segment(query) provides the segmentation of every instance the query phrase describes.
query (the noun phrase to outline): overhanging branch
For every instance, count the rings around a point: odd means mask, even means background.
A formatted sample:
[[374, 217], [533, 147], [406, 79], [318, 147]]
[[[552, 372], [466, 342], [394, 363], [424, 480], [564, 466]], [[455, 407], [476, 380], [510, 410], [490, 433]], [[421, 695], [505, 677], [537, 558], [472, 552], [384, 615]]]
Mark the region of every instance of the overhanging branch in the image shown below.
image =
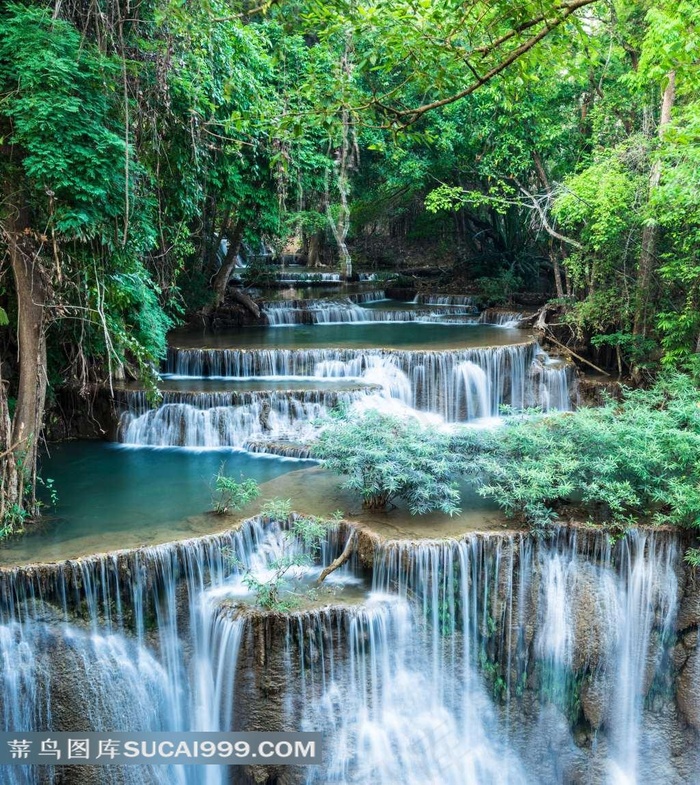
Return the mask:
[[384, 113], [392, 115], [395, 119], [392, 125], [398, 124], [404, 128], [414, 125], [422, 116], [431, 111], [456, 102], [468, 96], [502, 72], [541, 41], [553, 30], [570, 18], [577, 11], [599, 0], [573, 0], [562, 3], [553, 9], [557, 15], [550, 19], [543, 15], [520, 25], [489, 44], [473, 50], [472, 54], [481, 54], [483, 59], [520, 33], [542, 24], [543, 28], [512, 51], [482, 76], [476, 78], [464, 89], [452, 95], [409, 109], [394, 109], [376, 101], [375, 103]]

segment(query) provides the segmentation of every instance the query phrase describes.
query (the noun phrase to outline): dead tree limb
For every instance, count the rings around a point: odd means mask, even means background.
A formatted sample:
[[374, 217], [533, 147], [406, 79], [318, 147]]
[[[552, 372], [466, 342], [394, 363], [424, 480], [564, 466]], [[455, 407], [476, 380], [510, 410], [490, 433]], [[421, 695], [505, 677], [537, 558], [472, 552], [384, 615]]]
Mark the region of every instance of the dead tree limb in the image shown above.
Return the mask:
[[331, 573], [335, 571], [348, 561], [352, 555], [354, 548], [355, 533], [352, 531], [342, 552], [331, 564], [324, 568], [316, 582], [316, 585], [320, 585]]

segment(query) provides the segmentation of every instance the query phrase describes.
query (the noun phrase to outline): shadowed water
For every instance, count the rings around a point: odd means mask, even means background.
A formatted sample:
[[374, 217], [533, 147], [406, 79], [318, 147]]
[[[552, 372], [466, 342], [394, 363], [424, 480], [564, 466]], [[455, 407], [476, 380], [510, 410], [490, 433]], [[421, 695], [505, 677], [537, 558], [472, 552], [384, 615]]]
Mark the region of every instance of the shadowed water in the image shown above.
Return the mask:
[[296, 325], [284, 330], [272, 330], [267, 327], [243, 327], [230, 332], [208, 333], [188, 331], [178, 331], [170, 334], [170, 345], [181, 348], [242, 349], [277, 348], [311, 348], [326, 347], [349, 348], [376, 348], [387, 347], [409, 349], [454, 349], [483, 346], [501, 346], [527, 340], [527, 333], [489, 325], [449, 325], [414, 323], [360, 323], [353, 325], [351, 330], [347, 324]]

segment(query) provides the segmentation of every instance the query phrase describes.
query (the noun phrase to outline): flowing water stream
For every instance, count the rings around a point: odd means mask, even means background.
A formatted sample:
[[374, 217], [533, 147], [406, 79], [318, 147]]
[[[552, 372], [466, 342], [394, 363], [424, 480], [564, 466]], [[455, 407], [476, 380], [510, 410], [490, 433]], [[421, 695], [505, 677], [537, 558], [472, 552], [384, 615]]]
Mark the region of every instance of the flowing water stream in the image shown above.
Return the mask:
[[[383, 292], [360, 292], [327, 301], [278, 300], [264, 308], [269, 326], [216, 335], [175, 334], [164, 371], [163, 399], [155, 405], [136, 387], [116, 391], [120, 445], [61, 445], [45, 463], [62, 495], [55, 524], [2, 552], [0, 574], [0, 715], [5, 730], [322, 730], [327, 751], [320, 768], [256, 771], [257, 782], [320, 785], [643, 785], [699, 782], [700, 594], [679, 533], [634, 531], [613, 544], [601, 533], [567, 527], [544, 541], [505, 529], [502, 520], [465, 491], [465, 515], [449, 523], [438, 515], [409, 522], [401, 508], [385, 521], [354, 509], [331, 478], [310, 463], [256, 454], [305, 455], [328, 414], [336, 407], [376, 408], [450, 429], [489, 422], [502, 416], [501, 407], [566, 410], [575, 404], [575, 378], [569, 365], [548, 357], [526, 331], [514, 329], [522, 314], [477, 314], [469, 296], [420, 296], [412, 304], [387, 302]], [[357, 531], [344, 522], [333, 527], [312, 565], [294, 570], [293, 581], [306, 587], [354, 536], [355, 554], [321, 592], [290, 613], [269, 615], [253, 608], [246, 573], [264, 578], [279, 555], [302, 553], [305, 547], [285, 533], [286, 522], [253, 516], [222, 535], [210, 533], [222, 524], [207, 511], [211, 478], [223, 461], [229, 474], [257, 478], [268, 496], [281, 495], [310, 512], [328, 515], [339, 505], [363, 523]], [[253, 774], [245, 768], [147, 766], [56, 772], [50, 768], [4, 767], [0, 781], [9, 785], [72, 783], [215, 785], [253, 782]]]
[[[232, 603], [245, 602], [247, 590], [240, 577], [245, 566], [263, 577], [272, 559], [294, 545], [276, 523], [254, 518], [235, 533], [60, 564], [43, 570], [7, 570], [0, 575], [0, 657], [14, 667], [4, 669], [0, 689], [3, 723], [7, 729], [99, 729], [208, 730], [241, 729], [261, 699], [262, 685], [283, 675], [284, 693], [277, 702], [269, 727], [324, 730], [327, 749], [324, 763], [302, 775], [307, 783], [446, 783], [450, 785], [582, 782], [621, 783], [692, 782], [698, 766], [690, 729], [675, 710], [671, 660], [680, 642], [679, 620], [688, 595], [676, 535], [635, 533], [612, 546], [603, 535], [562, 531], [556, 539], [544, 542], [513, 534], [473, 535], [451, 541], [376, 541], [369, 579], [356, 561], [334, 575], [331, 600], [274, 621], [265, 638], [268, 649], [263, 672], [244, 652], [261, 644], [255, 615], [237, 613]], [[217, 767], [111, 770], [109, 782], [224, 783], [231, 773]], [[318, 563], [326, 563], [340, 552], [349, 531], [341, 527], [330, 536]], [[37, 773], [13, 768], [2, 782], [40, 783]], [[298, 580], [311, 578], [320, 568], [303, 569]]]

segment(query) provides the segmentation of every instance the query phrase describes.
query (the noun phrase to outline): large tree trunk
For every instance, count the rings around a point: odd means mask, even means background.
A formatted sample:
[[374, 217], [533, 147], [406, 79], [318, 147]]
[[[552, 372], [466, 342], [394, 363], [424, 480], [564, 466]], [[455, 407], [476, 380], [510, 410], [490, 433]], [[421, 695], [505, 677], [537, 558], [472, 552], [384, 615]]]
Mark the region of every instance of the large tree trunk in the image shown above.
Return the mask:
[[[7, 242], [10, 264], [15, 282], [18, 316], [17, 330], [19, 365], [19, 379], [16, 404], [9, 441], [3, 457], [3, 504], [5, 515], [11, 507], [34, 515], [37, 511], [35, 488], [38, 440], [42, 429], [47, 385], [46, 346], [44, 326], [44, 313], [46, 294], [38, 254], [30, 235], [28, 209], [17, 193], [10, 197], [7, 217], [3, 223], [3, 233]], [[0, 416], [6, 418], [6, 412], [0, 410]]]
[[[647, 308], [650, 300], [652, 277], [655, 266], [658, 225], [652, 221], [643, 227], [636, 294], [635, 313], [633, 331], [635, 335], [645, 335], [647, 330]], [[671, 114], [675, 98], [675, 72], [671, 71], [668, 75], [668, 79], [663, 95], [661, 113], [658, 129], [659, 138], [663, 138], [663, 134], [671, 118]], [[661, 160], [656, 160], [652, 166], [649, 185], [649, 197], [651, 198], [661, 179]]]
[[[354, 163], [353, 157], [356, 153], [359, 161], [359, 151], [356, 144], [351, 146], [351, 120], [348, 108], [344, 106], [341, 113], [341, 130], [342, 134], [341, 145], [335, 165], [337, 183], [340, 199], [340, 208], [337, 218], [332, 217], [330, 206], [330, 200], [328, 196], [328, 181], [326, 189], [327, 215], [331, 230], [338, 246], [341, 267], [347, 280], [352, 277], [353, 270], [352, 259], [346, 242], [350, 227], [351, 216], [348, 198], [350, 191], [350, 171]], [[340, 63], [342, 75], [349, 80], [351, 75], [350, 48], [349, 38], [346, 42], [346, 48]]]
[[331, 230], [338, 246], [341, 270], [344, 268], [345, 278], [350, 279], [352, 275], [352, 259], [346, 242], [350, 227], [350, 210], [348, 201], [349, 187], [349, 178], [348, 173], [350, 149], [349, 144], [349, 115], [346, 109], [343, 109], [343, 138], [340, 153], [340, 159], [336, 168], [337, 185], [340, 198], [340, 207], [337, 217], [333, 217], [330, 207], [330, 200], [328, 199], [327, 215]]
[[260, 308], [251, 297], [244, 292], [238, 289], [234, 289], [231, 295], [232, 300], [242, 305], [257, 319], [259, 319], [261, 315]]
[[0, 529], [4, 528], [10, 521], [10, 510], [16, 502], [19, 488], [19, 480], [17, 474], [17, 467], [12, 449], [12, 424], [9, 412], [8, 390], [7, 385], [2, 378], [2, 365], [0, 361], [0, 448], [1, 452], [0, 457]]
[[554, 247], [554, 243], [550, 241], [550, 258], [553, 268], [556, 292], [558, 299], [563, 299], [565, 296], [558, 249]]
[[212, 288], [214, 293], [214, 298], [213, 307], [216, 308], [220, 306], [224, 300], [227, 286], [232, 272], [235, 266], [240, 249], [243, 233], [243, 222], [239, 219], [233, 225], [233, 227], [225, 229], [223, 233], [229, 243], [227, 251], [221, 266], [214, 277]]

